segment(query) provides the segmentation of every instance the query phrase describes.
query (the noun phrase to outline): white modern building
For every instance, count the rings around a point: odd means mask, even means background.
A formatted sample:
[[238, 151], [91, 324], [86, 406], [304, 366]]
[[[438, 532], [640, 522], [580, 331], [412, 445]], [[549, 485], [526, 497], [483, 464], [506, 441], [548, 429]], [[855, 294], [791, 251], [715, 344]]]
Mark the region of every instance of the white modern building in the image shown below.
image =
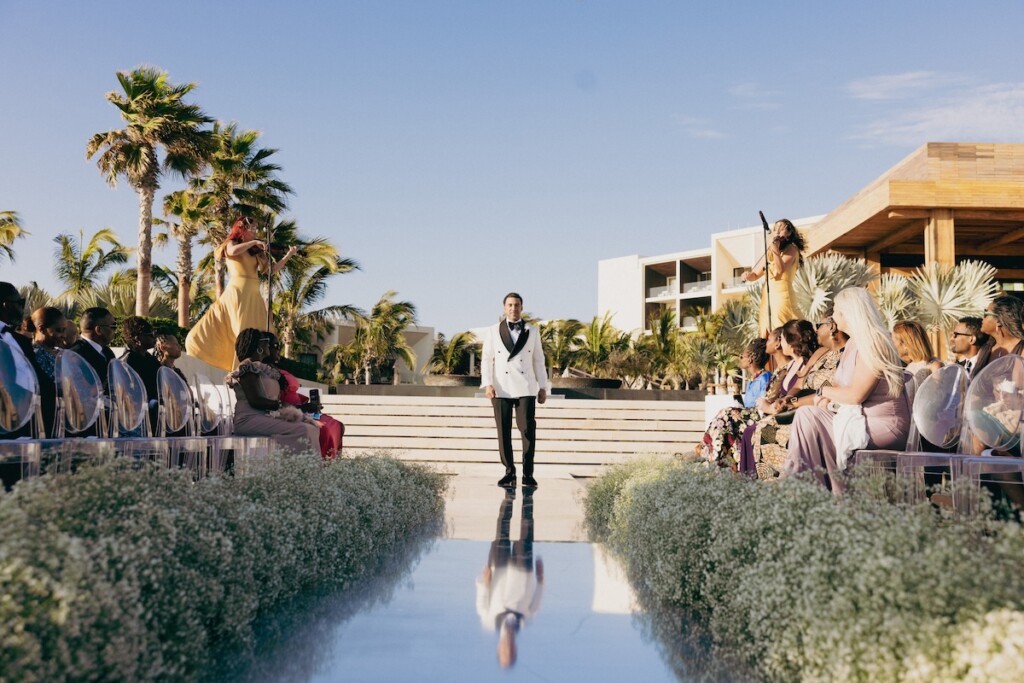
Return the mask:
[[[683, 330], [695, 329], [697, 315], [715, 310], [731, 297], [742, 296], [747, 286], [739, 277], [760, 259], [764, 252], [764, 229], [759, 225], [711, 235], [711, 246], [667, 254], [645, 257], [634, 255], [602, 260], [598, 263], [598, 314], [612, 313], [612, 325], [621, 330], [634, 331], [649, 329], [649, 321], [667, 309], [674, 311]], [[824, 216], [793, 220], [795, 226], [807, 236]]]

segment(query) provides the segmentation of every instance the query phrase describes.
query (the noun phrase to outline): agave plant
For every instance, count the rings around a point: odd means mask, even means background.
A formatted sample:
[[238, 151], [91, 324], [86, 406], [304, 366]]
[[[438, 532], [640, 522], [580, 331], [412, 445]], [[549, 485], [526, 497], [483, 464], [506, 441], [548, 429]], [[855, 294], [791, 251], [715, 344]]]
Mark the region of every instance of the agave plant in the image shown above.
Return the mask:
[[795, 307], [808, 319], [813, 320], [821, 316], [830, 305], [839, 291], [848, 287], [867, 287], [877, 276], [863, 259], [853, 259], [833, 252], [808, 257], [797, 271], [794, 280]]
[[917, 269], [906, 282], [915, 301], [913, 317], [931, 331], [946, 332], [956, 324], [959, 318], [979, 314], [996, 295], [997, 287], [995, 280], [996, 269], [988, 264], [977, 261], [966, 261], [951, 268], [934, 263]]

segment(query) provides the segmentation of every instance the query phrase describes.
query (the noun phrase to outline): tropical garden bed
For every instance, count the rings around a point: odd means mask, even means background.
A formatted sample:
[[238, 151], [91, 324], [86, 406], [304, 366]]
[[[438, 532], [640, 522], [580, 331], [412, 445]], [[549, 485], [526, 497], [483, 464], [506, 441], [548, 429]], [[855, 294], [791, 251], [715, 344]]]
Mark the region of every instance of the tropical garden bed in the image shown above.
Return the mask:
[[424, 468], [383, 457], [344, 459], [324, 464], [317, 456], [274, 458], [245, 476], [204, 479], [194, 483], [188, 474], [151, 467], [133, 469], [121, 461], [84, 469], [73, 475], [47, 476], [21, 483], [0, 501], [0, 679], [16, 681], [102, 680], [191, 680], [199, 677], [214, 653], [250, 648], [256, 617], [309, 589], [343, 590], [436, 529], [443, 517], [444, 477]]
[[882, 503], [873, 482], [866, 481], [841, 500], [815, 484], [794, 480], [768, 485], [689, 465], [650, 460], [617, 467], [592, 485], [585, 501], [588, 530], [596, 540], [605, 540], [621, 556], [651, 621], [651, 630], [663, 643], [676, 670], [692, 675], [711, 660], [729, 676], [768, 680], [959, 681], [1024, 680], [1024, 536], [1018, 524], [987, 519], [956, 520], [941, 516], [928, 506], [903, 507]]

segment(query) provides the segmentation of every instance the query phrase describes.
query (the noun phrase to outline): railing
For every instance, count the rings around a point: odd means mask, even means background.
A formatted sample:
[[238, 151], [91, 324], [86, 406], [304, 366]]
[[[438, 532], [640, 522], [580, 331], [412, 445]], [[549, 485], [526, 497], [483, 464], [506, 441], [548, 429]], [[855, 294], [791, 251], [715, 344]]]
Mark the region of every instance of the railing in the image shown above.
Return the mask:
[[708, 280], [703, 281], [683, 283], [683, 293], [710, 292], [712, 288], [712, 283]]
[[665, 286], [659, 287], [651, 287], [648, 291], [648, 298], [660, 298], [678, 295], [678, 291], [675, 287]]

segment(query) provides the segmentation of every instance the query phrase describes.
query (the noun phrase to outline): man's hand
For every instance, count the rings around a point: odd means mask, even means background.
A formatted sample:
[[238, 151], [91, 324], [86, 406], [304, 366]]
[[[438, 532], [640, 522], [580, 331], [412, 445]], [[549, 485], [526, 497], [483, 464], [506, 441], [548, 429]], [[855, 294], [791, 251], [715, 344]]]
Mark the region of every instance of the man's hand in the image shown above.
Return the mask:
[[545, 403], [547, 397], [547, 393], [545, 388], [541, 388], [538, 393], [537, 399], [540, 404]]
[[493, 385], [487, 385], [485, 388], [485, 395], [487, 399], [493, 399], [497, 396]]

